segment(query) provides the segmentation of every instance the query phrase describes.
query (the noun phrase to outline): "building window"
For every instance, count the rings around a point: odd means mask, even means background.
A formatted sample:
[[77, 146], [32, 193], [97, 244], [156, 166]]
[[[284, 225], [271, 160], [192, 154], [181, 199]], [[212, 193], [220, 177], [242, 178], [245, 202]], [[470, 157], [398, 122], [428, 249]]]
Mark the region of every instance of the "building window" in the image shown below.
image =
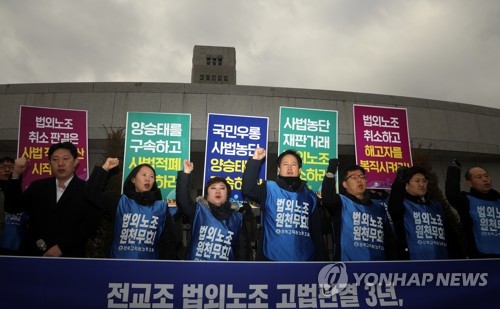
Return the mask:
[[200, 81], [203, 81], [204, 80], [204, 76], [202, 73], [200, 76]]
[[222, 76], [220, 75], [218, 75], [218, 81], [221, 82], [222, 82]]
[[216, 76], [214, 75], [212, 75], [212, 81], [216, 81]]
[[206, 81], [210, 81], [210, 75], [205, 75], [205, 79]]
[[228, 82], [228, 76], [224, 76], [224, 82]]
[[222, 56], [213, 57], [209, 56], [207, 56], [206, 59], [206, 65], [211, 66], [222, 66], [222, 62], [223, 58]]

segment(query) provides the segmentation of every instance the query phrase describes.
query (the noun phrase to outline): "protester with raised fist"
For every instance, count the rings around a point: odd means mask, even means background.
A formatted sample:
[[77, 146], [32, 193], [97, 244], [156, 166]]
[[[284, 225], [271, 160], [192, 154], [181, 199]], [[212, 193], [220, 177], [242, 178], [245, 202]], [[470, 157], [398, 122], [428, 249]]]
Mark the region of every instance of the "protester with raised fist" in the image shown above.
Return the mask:
[[95, 167], [88, 181], [86, 196], [110, 216], [114, 222], [114, 230], [110, 253], [110, 258], [131, 259], [176, 259], [176, 254], [172, 218], [168, 210], [168, 206], [162, 199], [161, 193], [156, 182], [156, 172], [150, 164], [141, 164], [135, 167], [126, 178], [123, 187], [123, 195], [119, 196], [102, 194], [107, 182], [110, 171], [119, 165], [119, 158], [107, 158], [103, 165]]
[[445, 190], [446, 196], [449, 202], [459, 213], [464, 232], [466, 252], [469, 258], [500, 258], [500, 227], [498, 223], [500, 220], [500, 193], [492, 188], [492, 179], [487, 170], [478, 166], [474, 166], [468, 169], [464, 174], [467, 186], [469, 187], [469, 192], [461, 191], [461, 163], [457, 160], [453, 160], [447, 170], [445, 185]]
[[242, 190], [246, 197], [260, 204], [261, 214], [261, 233], [257, 250], [257, 260], [289, 261], [303, 261], [324, 260], [328, 259], [325, 245], [323, 241], [321, 227], [321, 215], [316, 194], [308, 188], [306, 182], [300, 178], [302, 163], [300, 155], [295, 150], [286, 150], [278, 156], [278, 175], [276, 181], [268, 180], [261, 184], [257, 183], [260, 169], [266, 155], [266, 150], [258, 147], [254, 152], [253, 157], [249, 159], [244, 172]]
[[190, 193], [191, 174], [194, 169], [194, 163], [184, 159], [184, 170], [178, 172], [176, 191], [176, 197], [178, 206], [184, 214], [188, 216], [191, 222], [191, 238], [188, 247], [187, 259], [191, 260], [212, 261], [232, 261], [237, 260], [242, 261], [251, 259], [251, 247], [246, 226], [243, 221], [243, 214], [238, 211], [239, 207], [236, 203], [232, 204], [229, 200], [231, 193], [231, 187], [225, 179], [220, 177], [214, 177], [208, 180], [205, 186], [204, 195], [199, 197], [193, 202]]
[[428, 194], [428, 180], [427, 171], [421, 167], [414, 166], [409, 168], [405, 167], [401, 167], [397, 170], [397, 174], [392, 185], [388, 205], [390, 214], [394, 223], [394, 227], [398, 244], [398, 251], [401, 259], [422, 260], [431, 260], [455, 258], [459, 257], [458, 242], [447, 217], [445, 211], [443, 204]]
[[333, 226], [333, 259], [343, 261], [365, 261], [388, 260], [397, 259], [396, 246], [392, 229], [384, 206], [377, 200], [372, 200], [366, 186], [366, 173], [363, 167], [356, 165], [347, 166], [340, 174], [341, 184], [345, 191], [342, 195], [336, 193], [336, 175], [339, 164], [337, 159], [330, 159], [328, 168], [322, 183], [322, 204], [332, 216]]
[[26, 230], [27, 213], [23, 211], [18, 213], [12, 213], [5, 211], [5, 204], [4, 206], [5, 196], [4, 194], [7, 189], [7, 187], [15, 166], [15, 159], [7, 156], [0, 158], [0, 255], [19, 255], [21, 242], [25, 234]]

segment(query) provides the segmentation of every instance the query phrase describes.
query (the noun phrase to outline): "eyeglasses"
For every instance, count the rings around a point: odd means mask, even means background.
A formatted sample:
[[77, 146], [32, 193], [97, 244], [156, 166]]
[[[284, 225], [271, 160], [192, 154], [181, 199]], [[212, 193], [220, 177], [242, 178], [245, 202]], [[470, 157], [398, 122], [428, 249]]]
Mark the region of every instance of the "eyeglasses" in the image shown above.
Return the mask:
[[14, 169], [14, 165], [4, 164], [0, 164], [0, 169], [3, 170], [10, 170], [8, 169], [12, 170]]
[[367, 177], [365, 176], [367, 175], [361, 174], [355, 174], [348, 176], [346, 179], [346, 181], [350, 179], [352, 179], [356, 181], [359, 180], [365, 181]]

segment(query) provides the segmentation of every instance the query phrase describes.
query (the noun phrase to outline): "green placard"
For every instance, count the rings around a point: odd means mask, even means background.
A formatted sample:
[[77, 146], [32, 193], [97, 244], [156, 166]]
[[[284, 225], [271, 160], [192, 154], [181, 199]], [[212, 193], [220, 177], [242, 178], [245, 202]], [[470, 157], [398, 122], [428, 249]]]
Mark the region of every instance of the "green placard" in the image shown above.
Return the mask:
[[338, 157], [338, 145], [337, 132], [338, 130], [337, 111], [283, 107], [280, 107], [280, 121], [279, 132], [278, 155], [289, 148], [298, 151], [302, 158], [303, 162], [301, 178], [307, 181], [309, 188], [319, 194], [323, 178], [325, 174], [329, 159]]
[[175, 191], [177, 171], [182, 170], [183, 166], [183, 159], [190, 159], [190, 138], [191, 118], [191, 114], [146, 113], [137, 112], [128, 112], [125, 143], [125, 147], [123, 181], [133, 168], [140, 164], [145, 163], [150, 164], [156, 170], [156, 180], [158, 185], [162, 192], [163, 199], [171, 206], [175, 206]]

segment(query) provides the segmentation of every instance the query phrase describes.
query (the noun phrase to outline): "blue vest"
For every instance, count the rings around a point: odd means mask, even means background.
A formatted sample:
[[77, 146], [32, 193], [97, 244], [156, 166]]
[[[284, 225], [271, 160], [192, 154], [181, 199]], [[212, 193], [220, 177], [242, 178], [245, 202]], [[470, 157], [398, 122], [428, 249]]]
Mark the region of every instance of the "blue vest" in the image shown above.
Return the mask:
[[243, 216], [240, 212], [233, 211], [230, 217], [226, 220], [219, 220], [215, 218], [209, 209], [200, 203], [197, 203], [195, 214], [193, 221], [191, 241], [187, 258], [190, 260], [213, 261], [231, 261], [235, 260], [235, 252], [240, 230], [242, 226]]
[[467, 194], [467, 197], [469, 201], [470, 208], [469, 213], [473, 221], [472, 228], [476, 244], [478, 251], [484, 254], [500, 254], [500, 200], [490, 201], [477, 198], [471, 195]]
[[21, 243], [23, 237], [26, 231], [26, 225], [28, 217], [27, 212], [16, 213], [14, 214], [6, 212], [5, 213], [4, 229], [3, 233], [0, 233], [0, 248], [3, 248], [11, 250], [19, 250]]
[[403, 204], [405, 208], [404, 223], [405, 228], [406, 240], [411, 260], [425, 260], [448, 259], [448, 253], [445, 233], [444, 228], [444, 222], [445, 218], [442, 206], [438, 203], [432, 202], [428, 205], [421, 205], [405, 199]]
[[267, 193], [266, 206], [263, 220], [264, 229], [263, 246], [263, 253], [268, 259], [278, 261], [306, 261], [313, 260], [315, 251], [315, 246], [310, 235], [309, 222], [310, 217], [316, 208], [316, 194], [307, 188], [299, 192], [290, 192], [282, 189], [273, 181], [266, 181]]
[[392, 219], [388, 210], [388, 196], [387, 198], [381, 199], [371, 198], [372, 202], [375, 204], [381, 205], [386, 210], [386, 214], [392, 230], [393, 230], [394, 233], [394, 225]]
[[341, 224], [341, 261], [369, 261], [386, 260], [384, 242], [384, 226], [388, 220], [386, 210], [381, 204], [372, 202], [370, 206], [366, 206], [356, 203], [344, 195], [339, 195], [342, 201]]
[[117, 208], [114, 236], [111, 251], [110, 258], [131, 259], [158, 259], [158, 245], [160, 236], [163, 231], [168, 210], [166, 203], [160, 200], [156, 201], [150, 206], [143, 206], [139, 204], [125, 195], [122, 195]]

